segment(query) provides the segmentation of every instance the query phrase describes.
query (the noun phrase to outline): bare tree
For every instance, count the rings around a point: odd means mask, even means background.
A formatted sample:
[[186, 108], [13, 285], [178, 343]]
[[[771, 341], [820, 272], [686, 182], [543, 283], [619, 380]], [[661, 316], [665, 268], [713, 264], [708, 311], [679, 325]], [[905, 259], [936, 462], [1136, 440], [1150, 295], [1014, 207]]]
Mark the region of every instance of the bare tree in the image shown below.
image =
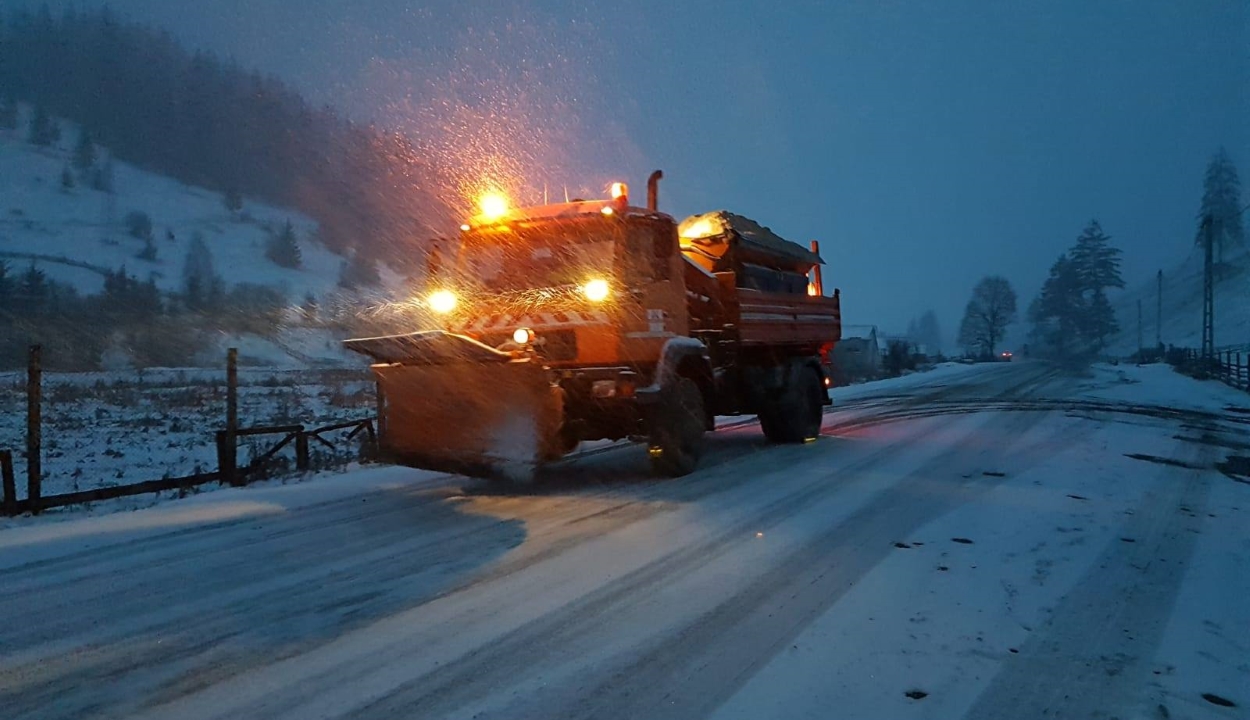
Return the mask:
[[1016, 294], [1007, 280], [1000, 276], [989, 276], [981, 280], [974, 289], [972, 297], [967, 305], [960, 327], [959, 342], [967, 349], [981, 355], [993, 355], [996, 347], [1005, 335], [1006, 329], [1016, 319], [1017, 305]]

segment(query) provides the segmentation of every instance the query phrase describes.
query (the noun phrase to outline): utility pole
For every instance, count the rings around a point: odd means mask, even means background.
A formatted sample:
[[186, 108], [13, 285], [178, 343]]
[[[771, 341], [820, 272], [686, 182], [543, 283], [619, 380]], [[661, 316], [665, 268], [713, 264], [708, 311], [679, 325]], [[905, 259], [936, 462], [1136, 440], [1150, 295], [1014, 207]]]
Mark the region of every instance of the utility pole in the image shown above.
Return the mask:
[[1142, 322], [1142, 303], [1139, 298], [1137, 301], [1137, 328], [1138, 350], [1138, 355], [1139, 361], [1142, 356], [1144, 351], [1143, 343]]
[[1204, 237], [1204, 271], [1202, 349], [1202, 359], [1205, 367], [1210, 367], [1214, 360], [1213, 315], [1214, 266], [1213, 257], [1215, 234], [1215, 221], [1213, 215], [1207, 214], [1203, 219], [1202, 226]]
[[1163, 272], [1161, 268], [1157, 274], [1157, 303], [1156, 326], [1156, 347], [1161, 348], [1163, 344], [1161, 335], [1162, 323], [1162, 309], [1163, 303], [1162, 299], [1163, 291]]

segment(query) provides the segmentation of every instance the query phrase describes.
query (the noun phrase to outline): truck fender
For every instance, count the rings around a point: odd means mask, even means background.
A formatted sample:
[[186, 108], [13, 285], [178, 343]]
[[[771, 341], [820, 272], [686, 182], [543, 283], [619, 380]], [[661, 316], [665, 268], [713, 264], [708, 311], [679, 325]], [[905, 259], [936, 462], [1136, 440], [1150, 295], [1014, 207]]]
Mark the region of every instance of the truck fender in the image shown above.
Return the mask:
[[659, 400], [663, 391], [672, 386], [678, 377], [691, 377], [699, 386], [704, 395], [705, 401], [711, 402], [713, 390], [711, 363], [707, 348], [700, 340], [686, 337], [677, 337], [670, 339], [664, 344], [652, 383], [636, 390], [636, 398], [640, 404], [653, 404]]

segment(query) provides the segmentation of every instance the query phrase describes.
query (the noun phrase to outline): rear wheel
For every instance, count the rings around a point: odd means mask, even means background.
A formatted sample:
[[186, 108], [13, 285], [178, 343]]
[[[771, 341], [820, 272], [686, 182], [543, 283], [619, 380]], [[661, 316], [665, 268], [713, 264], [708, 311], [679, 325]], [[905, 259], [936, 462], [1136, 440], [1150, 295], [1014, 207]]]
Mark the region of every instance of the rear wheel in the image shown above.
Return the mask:
[[819, 436], [823, 416], [823, 392], [819, 375], [812, 367], [801, 367], [793, 372], [785, 388], [759, 414], [761, 427], [768, 440], [775, 443], [799, 443]]
[[649, 450], [653, 472], [658, 475], [668, 477], [677, 477], [689, 474], [696, 469], [702, 449], [706, 420], [702, 394], [697, 384], [689, 378], [680, 378], [662, 400], [651, 423]]

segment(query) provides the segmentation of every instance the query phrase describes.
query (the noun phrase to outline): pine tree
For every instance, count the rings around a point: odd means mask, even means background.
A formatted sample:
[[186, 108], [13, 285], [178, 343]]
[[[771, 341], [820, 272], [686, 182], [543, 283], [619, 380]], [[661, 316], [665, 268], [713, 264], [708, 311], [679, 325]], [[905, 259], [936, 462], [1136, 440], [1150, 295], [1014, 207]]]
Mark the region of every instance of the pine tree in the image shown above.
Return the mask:
[[146, 212], [135, 210], [128, 213], [125, 218], [128, 233], [133, 237], [137, 239], [152, 240], [153, 225], [150, 217]]
[[223, 282], [215, 273], [211, 253], [200, 234], [196, 232], [190, 243], [183, 267], [183, 289], [187, 307], [196, 310], [212, 309], [219, 304], [224, 292]]
[[96, 150], [95, 145], [88, 130], [84, 127], [80, 132], [78, 142], [75, 148], [73, 156], [73, 166], [77, 169], [84, 172], [88, 170], [95, 164], [96, 158]]
[[1120, 250], [1110, 245], [1110, 237], [1105, 234], [1097, 220], [1091, 220], [1078, 238], [1075, 246], [1071, 249], [1069, 254], [1084, 290], [1090, 293], [1101, 291], [1107, 288], [1124, 288], [1124, 282], [1120, 273]]
[[1088, 301], [1082, 318], [1085, 337], [1092, 341], [1096, 342], [1096, 347], [1100, 350], [1104, 348], [1107, 337], [1119, 331], [1119, 326], [1113, 309], [1105, 293], [1101, 289], [1094, 292]]
[[32, 262], [27, 270], [21, 277], [18, 289], [18, 295], [23, 299], [23, 304], [28, 311], [37, 312], [42, 308], [46, 301], [49, 287], [46, 274]]
[[1208, 216], [1212, 219], [1215, 234], [1214, 246], [1218, 262], [1224, 262], [1224, 250], [1242, 246], [1246, 240], [1240, 203], [1241, 199], [1240, 181], [1237, 170], [1226, 150], [1221, 147], [1208, 164], [1204, 179], [1204, 192], [1198, 217], [1198, 231], [1195, 241], [1200, 247], [1204, 241], [1204, 221]]
[[0, 316], [1, 316], [11, 300], [14, 290], [14, 282], [9, 275], [9, 267], [4, 261], [0, 260]]
[[1050, 274], [1037, 298], [1030, 305], [1029, 318], [1033, 326], [1032, 334], [1035, 344], [1047, 347], [1058, 357], [1068, 357], [1085, 335], [1085, 303], [1083, 297], [1083, 282], [1072, 259], [1066, 253], [1059, 257], [1050, 269]]
[[927, 351], [931, 354], [940, 353], [943, 345], [940, 327], [936, 314], [932, 310], [928, 310], [922, 315], [917, 323], [913, 339], [925, 345]]
[[42, 106], [36, 106], [30, 125], [28, 135], [28, 141], [35, 146], [46, 147], [51, 145], [60, 139], [60, 126], [46, 112]]
[[231, 187], [226, 189], [223, 195], [223, 206], [233, 215], [237, 214], [242, 210], [243, 204], [243, 199], [241, 193], [235, 188]]
[[280, 233], [269, 238], [266, 249], [266, 256], [269, 260], [282, 267], [289, 268], [299, 268], [302, 260], [301, 251], [297, 242], [295, 232], [292, 223], [288, 220]]
[[157, 248], [150, 235], [145, 238], [144, 247], [137, 253], [136, 258], [150, 262], [155, 262], [157, 258], [158, 254]]
[[970, 300], [967, 304], [960, 325], [957, 338], [958, 345], [963, 348], [966, 354], [972, 356], [979, 356], [985, 353], [981, 345], [981, 339], [978, 332], [977, 311], [975, 303]]
[[353, 255], [351, 259], [342, 265], [338, 284], [347, 289], [377, 286], [381, 282], [379, 273], [375, 262], [358, 250]]
[[114, 173], [111, 159], [105, 161], [102, 166], [97, 166], [92, 173], [91, 181], [91, 185], [93, 189], [101, 192], [110, 193], [114, 192]]
[[0, 96], [0, 129], [13, 130], [17, 128], [18, 120], [18, 110], [17, 103], [10, 98]]
[[1110, 239], [1102, 230], [1098, 222], [1094, 219], [1084, 230], [1068, 254], [1076, 284], [1075, 297], [1071, 302], [1080, 307], [1079, 337], [1101, 350], [1105, 345], [1106, 337], [1118, 331], [1118, 325], [1112, 307], [1104, 292], [1109, 288], [1124, 288], [1124, 283], [1120, 271], [1120, 250], [1110, 245]]

